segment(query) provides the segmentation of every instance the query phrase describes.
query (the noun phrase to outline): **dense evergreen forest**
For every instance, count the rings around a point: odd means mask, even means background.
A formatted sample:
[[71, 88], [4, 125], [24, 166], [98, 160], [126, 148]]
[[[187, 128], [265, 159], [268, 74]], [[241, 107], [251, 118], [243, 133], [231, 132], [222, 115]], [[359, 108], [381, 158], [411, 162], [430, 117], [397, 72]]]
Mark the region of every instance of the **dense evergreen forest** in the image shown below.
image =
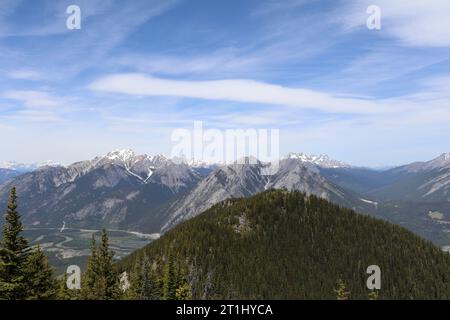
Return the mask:
[[[298, 192], [268, 191], [250, 198], [228, 200], [217, 205], [200, 215], [179, 225], [158, 240], [129, 256], [119, 263], [120, 268], [146, 276], [132, 285], [138, 293], [136, 297], [145, 298], [146, 287], [150, 283], [161, 283], [151, 294], [160, 297], [167, 293], [166, 280], [173, 278], [179, 290], [187, 291], [193, 299], [337, 299], [450, 299], [450, 255], [405, 229], [377, 219], [356, 213], [313, 196], [308, 197]], [[366, 272], [369, 265], [378, 265], [381, 269], [381, 290], [367, 290], [366, 281], [369, 276]], [[147, 282], [148, 278], [161, 280]]]
[[[40, 246], [31, 246], [22, 235], [23, 228], [18, 208], [16, 191], [13, 187], [6, 213], [0, 247], [0, 300], [16, 300], [20, 299], [41, 300], [53, 299], [66, 300], [80, 299], [88, 300], [137, 299], [148, 300], [231, 299], [450, 299], [450, 255], [403, 228], [345, 209], [313, 196], [307, 196], [298, 192], [270, 191], [245, 199], [233, 199], [222, 202], [199, 216], [179, 225], [156, 241], [116, 263], [109, 247], [108, 235], [104, 230], [99, 243], [93, 236], [90, 257], [80, 280], [80, 290], [68, 290], [67, 275], [56, 276]], [[368, 276], [366, 270], [371, 264], [381, 267], [381, 290], [368, 290], [366, 284]]]

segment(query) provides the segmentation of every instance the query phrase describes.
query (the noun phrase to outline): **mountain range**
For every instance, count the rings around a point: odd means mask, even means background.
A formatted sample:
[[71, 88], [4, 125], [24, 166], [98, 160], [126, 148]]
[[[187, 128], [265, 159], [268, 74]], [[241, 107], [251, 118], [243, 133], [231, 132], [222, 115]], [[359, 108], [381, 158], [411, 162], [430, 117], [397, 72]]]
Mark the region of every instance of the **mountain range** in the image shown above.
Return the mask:
[[5, 208], [10, 188], [15, 185], [19, 196], [21, 212], [26, 225], [45, 227], [59, 227], [65, 222], [67, 226], [82, 228], [111, 228], [158, 233], [166, 232], [182, 221], [193, 217], [226, 199], [248, 197], [272, 189], [296, 190], [328, 200], [359, 212], [383, 218], [406, 227], [442, 246], [450, 244], [450, 234], [447, 228], [450, 223], [450, 154], [444, 154], [430, 161], [414, 163], [386, 170], [377, 170], [352, 166], [325, 156], [311, 156], [303, 154], [291, 153], [280, 159], [278, 172], [271, 176], [262, 175], [262, 171], [267, 164], [255, 161], [222, 165], [182, 162], [159, 155], [152, 156], [135, 154], [132, 150], [115, 150], [103, 156], [65, 166], [50, 164], [25, 172], [9, 169], [0, 169], [0, 205]]

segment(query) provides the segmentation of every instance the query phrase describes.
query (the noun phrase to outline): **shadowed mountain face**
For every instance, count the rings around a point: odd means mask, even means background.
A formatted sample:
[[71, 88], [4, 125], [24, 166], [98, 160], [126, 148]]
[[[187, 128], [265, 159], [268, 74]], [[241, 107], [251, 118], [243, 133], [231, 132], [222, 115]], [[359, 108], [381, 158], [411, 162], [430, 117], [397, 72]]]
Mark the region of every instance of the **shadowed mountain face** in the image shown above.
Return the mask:
[[60, 227], [65, 221], [68, 227], [89, 228], [116, 228], [154, 233], [164, 232], [182, 221], [194, 217], [224, 199], [248, 197], [272, 189], [296, 190], [319, 197], [361, 212], [381, 217], [404, 226], [441, 245], [450, 245], [450, 234], [447, 227], [450, 223], [450, 156], [445, 154], [431, 161], [416, 163], [383, 171], [354, 167], [325, 156], [309, 156], [302, 154], [290, 154], [280, 160], [278, 171], [272, 176], [263, 175], [266, 164], [256, 161], [245, 164], [234, 164], [221, 166], [173, 161], [162, 156], [137, 155], [129, 150], [118, 150], [92, 160], [75, 163], [69, 166], [46, 166], [14, 177], [14, 171], [0, 187], [0, 205], [5, 208], [10, 187], [17, 186], [21, 212], [27, 225]]

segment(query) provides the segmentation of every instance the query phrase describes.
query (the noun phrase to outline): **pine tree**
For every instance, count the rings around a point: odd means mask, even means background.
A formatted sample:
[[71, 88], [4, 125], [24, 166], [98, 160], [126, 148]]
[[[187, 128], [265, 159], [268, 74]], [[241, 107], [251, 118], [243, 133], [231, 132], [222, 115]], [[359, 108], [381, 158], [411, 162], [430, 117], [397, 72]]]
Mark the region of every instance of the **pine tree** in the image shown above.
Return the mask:
[[186, 274], [181, 266], [179, 266], [176, 271], [176, 282], [175, 299], [178, 300], [188, 300], [192, 299], [192, 293], [190, 284], [188, 283]]
[[163, 277], [163, 299], [166, 300], [175, 300], [176, 298], [177, 280], [176, 273], [172, 256], [169, 255], [166, 264]]
[[141, 272], [142, 284], [141, 291], [141, 295], [142, 299], [147, 300], [155, 300], [159, 299], [160, 293], [159, 287], [158, 280], [152, 268], [151, 262], [147, 255], [144, 255], [142, 263]]
[[132, 299], [145, 300], [158, 300], [160, 297], [159, 283], [158, 279], [154, 273], [151, 262], [147, 255], [144, 254], [143, 258], [138, 259], [135, 263], [133, 270], [131, 274], [131, 281], [130, 279], [131, 286], [129, 292], [128, 298]]
[[342, 279], [339, 279], [337, 282], [337, 288], [334, 290], [337, 296], [337, 300], [348, 300], [350, 297], [350, 293], [351, 292], [347, 291], [347, 287], [345, 283]]
[[48, 259], [38, 245], [35, 250], [28, 255], [25, 271], [26, 281], [27, 299], [32, 300], [46, 300], [54, 298], [56, 294], [57, 288], [56, 280], [54, 279], [53, 270], [49, 264]]
[[140, 300], [140, 290], [142, 281], [141, 274], [141, 257], [139, 256], [136, 260], [130, 273], [130, 287], [125, 293], [125, 298], [129, 300]]
[[88, 259], [86, 270], [82, 277], [81, 294], [81, 298], [85, 300], [96, 300], [96, 293], [93, 289], [95, 288], [97, 279], [96, 279], [98, 272], [98, 251], [94, 233], [91, 239], [91, 244], [90, 248], [92, 253]]
[[102, 230], [101, 243], [97, 247], [94, 235], [92, 239], [91, 250], [91, 255], [88, 261], [87, 270], [83, 276], [81, 297], [84, 299], [89, 300], [111, 300], [120, 298], [121, 294], [119, 276], [117, 271], [113, 263], [114, 252], [109, 249], [109, 242], [107, 234], [105, 230]]
[[23, 228], [22, 224], [20, 220], [21, 217], [17, 210], [17, 201], [16, 188], [12, 187], [6, 214], [6, 222], [3, 228], [3, 237], [1, 242], [0, 255], [0, 299], [14, 300], [26, 298], [27, 293], [26, 288], [25, 269], [28, 253], [28, 243], [25, 238], [21, 235]]
[[114, 259], [114, 252], [109, 249], [109, 241], [108, 236], [105, 229], [102, 232], [101, 243], [99, 247], [99, 250], [100, 274], [103, 284], [104, 282], [103, 293], [103, 299], [115, 299], [119, 298], [121, 294], [119, 274], [114, 264], [113, 257]]

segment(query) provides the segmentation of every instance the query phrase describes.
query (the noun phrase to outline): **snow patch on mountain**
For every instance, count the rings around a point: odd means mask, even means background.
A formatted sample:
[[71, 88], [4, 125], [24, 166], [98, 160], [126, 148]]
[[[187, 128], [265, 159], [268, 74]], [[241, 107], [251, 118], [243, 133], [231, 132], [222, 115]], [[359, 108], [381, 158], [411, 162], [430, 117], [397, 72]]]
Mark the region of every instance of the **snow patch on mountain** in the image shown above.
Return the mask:
[[292, 159], [297, 160], [303, 163], [308, 163], [324, 168], [345, 168], [352, 167], [348, 164], [337, 160], [332, 159], [327, 155], [310, 155], [302, 153], [289, 153], [288, 155], [281, 159]]

